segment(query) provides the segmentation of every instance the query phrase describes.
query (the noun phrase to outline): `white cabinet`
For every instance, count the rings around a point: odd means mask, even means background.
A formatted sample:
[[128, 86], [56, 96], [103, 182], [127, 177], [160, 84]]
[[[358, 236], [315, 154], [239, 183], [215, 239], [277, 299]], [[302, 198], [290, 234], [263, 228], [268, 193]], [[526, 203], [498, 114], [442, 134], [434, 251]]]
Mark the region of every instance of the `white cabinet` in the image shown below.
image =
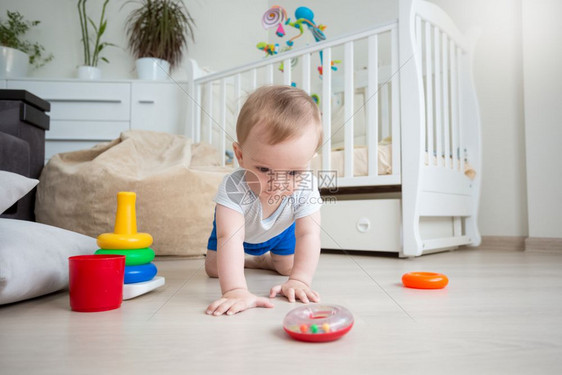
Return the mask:
[[8, 89], [24, 89], [51, 103], [51, 109], [50, 114], [51, 120], [73, 121], [77, 120], [94, 121], [129, 121], [130, 115], [130, 84], [126, 83], [93, 82], [75, 82], [53, 81], [9, 80]]
[[14, 79], [0, 82], [6, 82], [6, 89], [24, 89], [50, 102], [51, 106], [50, 116], [51, 120], [50, 130], [46, 132], [46, 160], [57, 153], [89, 148], [100, 142], [110, 141], [119, 137], [121, 132], [131, 129], [137, 129], [167, 132], [175, 134], [183, 134], [186, 116], [187, 86], [186, 82], [109, 81], [47, 80], [33, 79]]

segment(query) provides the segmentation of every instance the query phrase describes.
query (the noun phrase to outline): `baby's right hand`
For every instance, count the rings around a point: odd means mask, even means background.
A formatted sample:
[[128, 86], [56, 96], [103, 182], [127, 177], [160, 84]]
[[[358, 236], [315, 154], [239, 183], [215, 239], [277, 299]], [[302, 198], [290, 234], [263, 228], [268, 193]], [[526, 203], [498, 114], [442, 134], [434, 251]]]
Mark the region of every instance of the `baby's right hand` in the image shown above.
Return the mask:
[[270, 308], [275, 307], [268, 298], [262, 297], [258, 297], [251, 293], [246, 289], [239, 288], [228, 291], [218, 300], [209, 305], [206, 311], [207, 314], [216, 316], [224, 314], [231, 315], [255, 307], [265, 307]]

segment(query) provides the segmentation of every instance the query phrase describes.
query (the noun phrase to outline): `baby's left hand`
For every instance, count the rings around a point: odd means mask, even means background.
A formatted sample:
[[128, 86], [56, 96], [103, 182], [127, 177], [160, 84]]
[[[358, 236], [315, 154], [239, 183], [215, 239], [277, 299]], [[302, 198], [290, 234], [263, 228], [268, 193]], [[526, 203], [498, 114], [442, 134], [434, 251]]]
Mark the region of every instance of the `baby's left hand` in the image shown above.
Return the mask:
[[289, 279], [288, 281], [281, 285], [274, 286], [270, 292], [270, 298], [274, 298], [279, 294], [284, 295], [290, 302], [294, 302], [298, 299], [305, 304], [311, 302], [319, 302], [320, 300], [319, 294], [315, 291], [311, 289], [308, 285], [303, 282], [296, 280]]

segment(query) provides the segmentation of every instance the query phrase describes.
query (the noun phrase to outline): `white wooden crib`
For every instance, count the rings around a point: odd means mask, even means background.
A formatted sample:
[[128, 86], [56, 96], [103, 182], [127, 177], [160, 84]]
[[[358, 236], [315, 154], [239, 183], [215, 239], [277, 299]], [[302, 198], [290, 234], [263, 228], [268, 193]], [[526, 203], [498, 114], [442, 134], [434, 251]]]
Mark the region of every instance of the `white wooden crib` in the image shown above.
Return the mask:
[[[317, 91], [323, 116], [324, 142], [318, 161], [320, 171], [338, 171], [337, 180], [319, 178], [325, 200], [322, 215], [322, 247], [329, 249], [359, 250], [396, 252], [404, 258], [466, 245], [477, 246], [481, 242], [477, 221], [481, 181], [481, 143], [479, 110], [472, 78], [472, 51], [475, 38], [463, 35], [445, 12], [433, 4], [419, 0], [399, 0], [399, 20], [346, 36], [327, 40], [221, 72], [203, 74], [192, 60], [190, 91], [190, 115], [186, 132], [195, 142], [206, 141], [215, 145], [224, 156], [235, 137], [234, 125], [236, 116], [247, 93], [262, 84], [295, 84], [309, 93]], [[319, 51], [323, 52], [323, 73], [321, 81], [313, 63]], [[337, 73], [331, 69], [331, 60], [341, 58]], [[389, 168], [383, 172], [381, 157], [385, 159]], [[470, 162], [472, 179], [465, 173]], [[277, 69], [281, 62], [284, 68], [282, 73]], [[362, 159], [364, 171], [358, 171]], [[225, 155], [223, 164], [228, 163]]]

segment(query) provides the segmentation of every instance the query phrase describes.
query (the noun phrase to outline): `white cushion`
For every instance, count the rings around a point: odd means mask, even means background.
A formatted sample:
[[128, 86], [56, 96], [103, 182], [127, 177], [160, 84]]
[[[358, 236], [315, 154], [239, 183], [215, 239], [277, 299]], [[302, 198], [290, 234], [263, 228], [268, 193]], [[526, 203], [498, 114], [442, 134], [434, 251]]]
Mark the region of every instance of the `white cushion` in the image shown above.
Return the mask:
[[25, 177], [15, 173], [4, 171], [0, 171], [0, 214], [1, 214], [29, 192], [38, 184], [39, 180]]
[[0, 219], [0, 305], [35, 297], [63, 289], [68, 286], [68, 257], [76, 255], [93, 254], [97, 250], [96, 239], [77, 233], [40, 223], [9, 219]]

